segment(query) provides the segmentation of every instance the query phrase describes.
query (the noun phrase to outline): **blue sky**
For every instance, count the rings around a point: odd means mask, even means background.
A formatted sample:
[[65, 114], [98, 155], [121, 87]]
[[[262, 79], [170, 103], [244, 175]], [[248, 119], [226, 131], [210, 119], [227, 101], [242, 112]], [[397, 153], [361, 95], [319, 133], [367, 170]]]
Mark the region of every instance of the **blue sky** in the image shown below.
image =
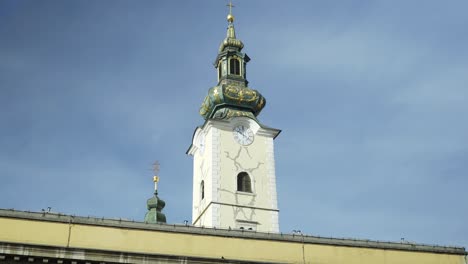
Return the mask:
[[[244, 50], [252, 59], [248, 66], [249, 85], [266, 96], [267, 105], [259, 117], [261, 123], [283, 130], [275, 144], [281, 232], [290, 232], [295, 228], [312, 235], [398, 241], [402, 239], [423, 243], [468, 246], [468, 87], [468, 2], [462, 0], [440, 1], [294, 1], [234, 1], [237, 37], [245, 43]], [[0, 2], [0, 207], [36, 211], [49, 207], [54, 211], [78, 215], [142, 220], [146, 211], [146, 199], [152, 195], [151, 164], [156, 158], [161, 164], [160, 196], [167, 202], [165, 212], [170, 223], [180, 223], [191, 218], [192, 159], [184, 153], [190, 144], [194, 128], [204, 122], [197, 112], [209, 88], [216, 85], [216, 72], [213, 66], [219, 44], [225, 36], [227, 9], [223, 0], [53, 1], [4, 0]]]

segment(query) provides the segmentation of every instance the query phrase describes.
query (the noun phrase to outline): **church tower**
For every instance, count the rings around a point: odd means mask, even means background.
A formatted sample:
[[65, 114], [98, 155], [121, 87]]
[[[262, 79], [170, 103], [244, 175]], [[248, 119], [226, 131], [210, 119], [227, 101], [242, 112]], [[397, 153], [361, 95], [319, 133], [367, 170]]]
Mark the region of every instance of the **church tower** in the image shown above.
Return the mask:
[[234, 17], [231, 12], [232, 4], [228, 4], [230, 11], [227, 17], [228, 22], [227, 35], [221, 44], [214, 64], [217, 74], [218, 84], [210, 89], [200, 109], [200, 114], [205, 120], [204, 124], [195, 130], [191, 145], [187, 153], [193, 156], [193, 194], [192, 225], [197, 226], [238, 229], [265, 232], [279, 232], [274, 150], [274, 141], [280, 130], [263, 125], [257, 118], [266, 103], [265, 98], [256, 90], [249, 88], [246, 78], [246, 66], [250, 59], [242, 50], [245, 45], [236, 37], [234, 25]]

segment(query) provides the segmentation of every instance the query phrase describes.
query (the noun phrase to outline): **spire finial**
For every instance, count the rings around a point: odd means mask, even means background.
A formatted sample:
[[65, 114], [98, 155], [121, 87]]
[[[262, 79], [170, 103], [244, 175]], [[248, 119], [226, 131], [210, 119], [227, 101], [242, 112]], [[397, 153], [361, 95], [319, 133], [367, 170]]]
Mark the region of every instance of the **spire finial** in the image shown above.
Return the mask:
[[227, 5], [229, 8], [229, 13], [227, 17], [227, 21], [230, 23], [233, 23], [234, 21], [234, 16], [232, 14], [232, 8], [235, 7], [232, 3], [232, 0], [230, 0], [228, 4]]
[[155, 161], [153, 164], [153, 171], [154, 173], [153, 180], [155, 187], [155, 193], [157, 190], [157, 183], [159, 182], [159, 178], [158, 173], [159, 173], [160, 165], [158, 161]]
[[157, 176], [153, 176], [153, 180], [155, 187], [155, 191], [157, 191], [157, 184], [159, 181], [159, 177]]

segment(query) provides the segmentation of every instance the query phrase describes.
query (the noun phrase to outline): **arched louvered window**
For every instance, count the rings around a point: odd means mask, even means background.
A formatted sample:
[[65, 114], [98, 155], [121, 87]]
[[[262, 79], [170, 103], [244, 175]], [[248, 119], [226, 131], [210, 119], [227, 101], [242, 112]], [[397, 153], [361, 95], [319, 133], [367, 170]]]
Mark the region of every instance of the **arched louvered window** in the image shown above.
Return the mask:
[[204, 198], [204, 182], [202, 179], [200, 186], [201, 196], [201, 200], [205, 199]]
[[230, 70], [230, 74], [239, 75], [240, 75], [240, 62], [239, 60], [235, 58], [231, 58], [229, 62]]
[[246, 192], [252, 192], [251, 184], [251, 180], [249, 175], [245, 172], [242, 172], [238, 174], [237, 179], [237, 191]]
[[218, 65], [218, 79], [221, 79], [222, 75], [222, 66], [221, 61]]

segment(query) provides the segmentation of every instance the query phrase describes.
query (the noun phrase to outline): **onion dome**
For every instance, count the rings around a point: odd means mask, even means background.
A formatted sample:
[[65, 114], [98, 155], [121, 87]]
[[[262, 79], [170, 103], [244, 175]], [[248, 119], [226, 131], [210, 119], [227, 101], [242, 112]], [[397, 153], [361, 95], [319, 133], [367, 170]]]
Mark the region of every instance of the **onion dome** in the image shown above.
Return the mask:
[[257, 91], [244, 86], [244, 87], [236, 83], [230, 83], [228, 84], [222, 84], [211, 88], [208, 93], [200, 109], [200, 114], [206, 119], [212, 118], [221, 119], [237, 116], [247, 116], [255, 119], [265, 105], [266, 102], [264, 97]]
[[148, 211], [145, 216], [145, 220], [143, 220], [147, 223], [166, 223], [166, 218], [165, 214], [162, 213], [162, 210], [165, 206], [165, 201], [161, 199], [157, 196], [158, 192], [154, 191], [154, 196], [147, 200], [147, 207]]
[[220, 53], [229, 47], [237, 49], [239, 51], [241, 51], [243, 49], [244, 45], [242, 41], [238, 39], [236, 39], [235, 29], [233, 24], [231, 23], [229, 23], [227, 31], [227, 35], [226, 37], [220, 45], [219, 50]]
[[246, 54], [241, 52], [244, 46], [241, 40], [237, 39], [234, 26], [234, 17], [231, 12], [227, 17], [228, 22], [227, 35], [220, 45], [219, 51], [214, 64], [218, 74], [218, 85], [209, 89], [208, 93], [199, 111], [200, 115], [205, 119], [224, 119], [239, 116], [249, 117], [255, 119], [266, 104], [266, 100], [259, 92], [248, 87], [248, 82], [246, 79], [246, 66], [250, 59]]

